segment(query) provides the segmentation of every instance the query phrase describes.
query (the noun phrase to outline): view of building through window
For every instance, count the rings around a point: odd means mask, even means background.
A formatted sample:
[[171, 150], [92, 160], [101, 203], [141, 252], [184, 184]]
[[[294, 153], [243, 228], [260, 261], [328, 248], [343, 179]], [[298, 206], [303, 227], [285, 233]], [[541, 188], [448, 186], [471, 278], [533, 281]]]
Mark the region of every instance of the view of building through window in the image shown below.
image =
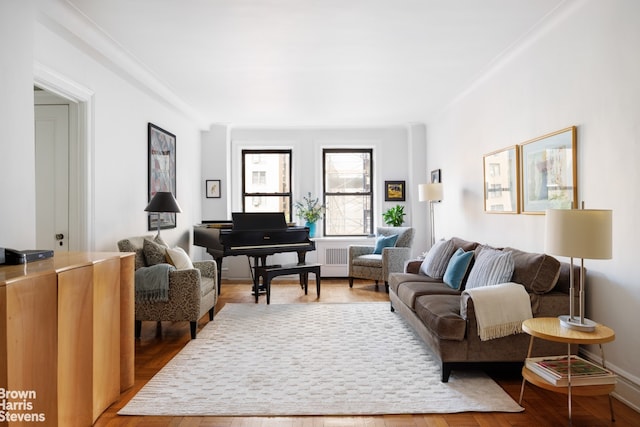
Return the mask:
[[326, 208], [324, 227], [325, 236], [368, 235], [373, 233], [372, 209], [373, 204], [372, 181], [372, 149], [324, 149], [323, 154], [323, 195]]
[[291, 221], [291, 208], [292, 204], [291, 185], [291, 150], [242, 150], [242, 156], [243, 180], [242, 184], [243, 194], [243, 212], [284, 212], [287, 221]]

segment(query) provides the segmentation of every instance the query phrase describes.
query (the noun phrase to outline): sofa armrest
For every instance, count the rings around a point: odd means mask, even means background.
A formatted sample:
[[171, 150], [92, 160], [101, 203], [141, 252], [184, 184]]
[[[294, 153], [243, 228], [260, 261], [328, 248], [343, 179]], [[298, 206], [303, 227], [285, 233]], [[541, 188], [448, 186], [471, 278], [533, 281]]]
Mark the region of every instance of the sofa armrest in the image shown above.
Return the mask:
[[421, 265], [422, 265], [423, 260], [409, 260], [404, 267], [404, 272], [406, 273], [419, 274]]
[[373, 253], [375, 248], [374, 246], [358, 245], [350, 245], [348, 248], [348, 255], [349, 261], [350, 261], [359, 256], [371, 254]]
[[388, 282], [388, 278], [390, 273], [403, 271], [406, 260], [410, 258], [411, 254], [411, 249], [407, 247], [388, 247], [383, 249], [382, 254], [382, 271], [385, 282]]

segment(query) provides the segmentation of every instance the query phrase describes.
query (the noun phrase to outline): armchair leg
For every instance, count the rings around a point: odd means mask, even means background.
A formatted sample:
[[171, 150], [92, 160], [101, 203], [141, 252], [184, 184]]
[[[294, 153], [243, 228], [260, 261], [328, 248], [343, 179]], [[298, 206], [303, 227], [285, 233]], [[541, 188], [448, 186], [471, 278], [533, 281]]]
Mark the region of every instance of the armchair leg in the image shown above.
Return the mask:
[[190, 323], [190, 327], [191, 339], [195, 339], [196, 338], [197, 322], [198, 321], [191, 321]]
[[385, 281], [385, 290], [388, 295], [389, 292], [389, 286], [388, 281]]
[[134, 327], [134, 335], [136, 339], [139, 339], [141, 335], [141, 329], [142, 321], [140, 320], [135, 320]]
[[349, 277], [349, 287], [352, 288], [353, 286], [353, 279], [354, 281], [353, 277]]
[[212, 307], [209, 311], [209, 320], [212, 321], [213, 321], [214, 317], [214, 307]]

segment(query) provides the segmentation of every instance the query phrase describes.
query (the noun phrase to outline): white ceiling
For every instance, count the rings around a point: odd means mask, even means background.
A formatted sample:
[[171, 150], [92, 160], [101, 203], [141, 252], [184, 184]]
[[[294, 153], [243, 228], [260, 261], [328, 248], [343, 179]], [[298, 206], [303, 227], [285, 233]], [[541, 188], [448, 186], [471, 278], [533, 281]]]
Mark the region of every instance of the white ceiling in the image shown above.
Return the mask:
[[531, 32], [561, 4], [563, 0], [108, 0], [67, 0], [151, 71], [182, 100], [211, 122], [270, 125], [383, 124], [425, 121], [467, 88], [501, 56]]

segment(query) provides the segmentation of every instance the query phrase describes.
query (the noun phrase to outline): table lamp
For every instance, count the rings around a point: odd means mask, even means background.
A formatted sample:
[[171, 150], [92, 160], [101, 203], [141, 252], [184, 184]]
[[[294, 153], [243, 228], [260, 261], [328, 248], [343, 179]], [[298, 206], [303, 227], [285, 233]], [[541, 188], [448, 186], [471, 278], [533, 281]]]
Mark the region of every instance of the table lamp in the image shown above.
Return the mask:
[[[545, 252], [556, 255], [570, 257], [571, 270], [570, 275], [570, 314], [559, 317], [562, 326], [572, 329], [589, 332], [595, 330], [596, 323], [584, 317], [585, 292], [584, 277], [585, 279], [584, 259], [612, 259], [612, 210], [576, 209], [548, 209], [546, 213], [546, 229]], [[575, 300], [574, 270], [573, 263], [573, 258], [580, 258], [579, 317], [576, 317], [574, 308]]]
[[156, 192], [147, 206], [144, 210], [148, 212], [156, 213], [158, 214], [157, 225], [157, 236], [160, 237], [160, 213], [180, 213], [181, 209], [178, 204], [176, 200], [171, 192]]
[[431, 183], [427, 184], [419, 184], [419, 202], [428, 201], [430, 205], [430, 217], [431, 239], [431, 248], [435, 244], [434, 223], [434, 203], [443, 200], [443, 185], [440, 183]]

